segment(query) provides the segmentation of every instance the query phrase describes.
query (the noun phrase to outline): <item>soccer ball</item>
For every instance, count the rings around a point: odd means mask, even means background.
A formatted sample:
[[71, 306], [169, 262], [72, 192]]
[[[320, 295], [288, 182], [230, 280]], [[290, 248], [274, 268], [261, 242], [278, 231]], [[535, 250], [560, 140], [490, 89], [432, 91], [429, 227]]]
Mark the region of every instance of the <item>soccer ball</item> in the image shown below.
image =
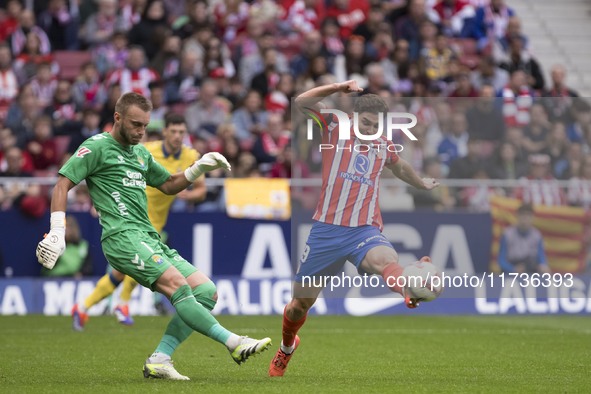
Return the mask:
[[408, 296], [415, 298], [421, 301], [431, 301], [439, 297], [443, 289], [442, 284], [441, 275], [435, 266], [429, 262], [417, 261], [406, 266], [403, 271], [403, 275], [406, 279], [406, 291]]

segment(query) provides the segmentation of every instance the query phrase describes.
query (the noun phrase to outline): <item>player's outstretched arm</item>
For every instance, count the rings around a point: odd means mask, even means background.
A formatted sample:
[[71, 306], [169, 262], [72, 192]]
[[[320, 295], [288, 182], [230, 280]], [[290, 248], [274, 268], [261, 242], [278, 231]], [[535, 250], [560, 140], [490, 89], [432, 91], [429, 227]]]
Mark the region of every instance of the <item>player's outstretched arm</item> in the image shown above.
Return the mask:
[[298, 106], [313, 106], [318, 104], [322, 99], [338, 92], [349, 93], [361, 92], [364, 90], [359, 87], [357, 81], [353, 80], [348, 80], [348, 81], [319, 86], [304, 92], [297, 97], [295, 101]]
[[65, 213], [67, 205], [67, 192], [76, 185], [69, 179], [60, 175], [52, 193], [51, 206], [50, 231], [37, 246], [36, 253], [39, 263], [48, 269], [52, 269], [59, 258], [65, 249]]
[[439, 186], [439, 182], [432, 178], [420, 178], [409, 163], [401, 158], [397, 162], [388, 166], [395, 176], [406, 183], [416, 188], [426, 190], [430, 190], [438, 186]]
[[231, 170], [231, 167], [226, 158], [218, 152], [210, 152], [205, 154], [198, 160], [184, 171], [174, 174], [166, 181], [157, 188], [164, 193], [170, 195], [174, 195], [187, 188], [191, 184], [192, 184], [200, 177], [207, 172], [220, 168]]

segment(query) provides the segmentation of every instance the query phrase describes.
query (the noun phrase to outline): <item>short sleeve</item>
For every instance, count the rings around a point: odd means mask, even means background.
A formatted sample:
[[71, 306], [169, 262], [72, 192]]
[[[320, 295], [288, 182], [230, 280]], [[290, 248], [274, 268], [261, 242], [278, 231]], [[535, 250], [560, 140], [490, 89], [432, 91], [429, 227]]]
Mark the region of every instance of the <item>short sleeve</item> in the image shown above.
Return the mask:
[[62, 167], [59, 171], [59, 174], [64, 176], [69, 179], [75, 184], [79, 183], [95, 172], [99, 165], [100, 161], [100, 153], [99, 146], [95, 140], [89, 139], [82, 144]]
[[159, 163], [154, 159], [152, 155], [148, 152], [149, 156], [148, 163], [149, 163], [147, 172], [146, 173], [146, 181], [148, 185], [154, 187], [158, 187], [170, 178], [170, 173]]

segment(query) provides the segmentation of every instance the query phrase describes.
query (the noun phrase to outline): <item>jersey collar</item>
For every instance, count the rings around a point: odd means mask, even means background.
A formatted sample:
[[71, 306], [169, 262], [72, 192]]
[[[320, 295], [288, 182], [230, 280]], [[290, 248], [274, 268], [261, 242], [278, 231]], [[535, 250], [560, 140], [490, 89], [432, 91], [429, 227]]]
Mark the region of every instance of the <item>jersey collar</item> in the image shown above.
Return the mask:
[[[168, 158], [171, 154], [166, 150], [164, 142], [162, 142], [162, 150], [164, 158]], [[179, 149], [179, 152], [173, 155], [174, 159], [178, 160], [180, 157], [182, 151], [182, 147], [180, 151]]]

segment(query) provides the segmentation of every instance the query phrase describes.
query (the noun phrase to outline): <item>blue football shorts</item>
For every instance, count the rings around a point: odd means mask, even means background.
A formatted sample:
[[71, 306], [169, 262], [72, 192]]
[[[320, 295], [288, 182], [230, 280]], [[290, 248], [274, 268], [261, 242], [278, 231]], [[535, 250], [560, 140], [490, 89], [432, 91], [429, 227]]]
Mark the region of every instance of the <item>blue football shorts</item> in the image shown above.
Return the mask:
[[309, 234], [304, 252], [301, 257], [298, 271], [295, 277], [296, 282], [301, 283], [303, 277], [334, 275], [341, 270], [346, 261], [353, 263], [357, 268], [359, 273], [364, 273], [359, 267], [369, 250], [377, 246], [385, 246], [393, 248], [391, 243], [385, 238], [377, 227], [368, 225], [357, 227], [347, 227], [315, 221]]

